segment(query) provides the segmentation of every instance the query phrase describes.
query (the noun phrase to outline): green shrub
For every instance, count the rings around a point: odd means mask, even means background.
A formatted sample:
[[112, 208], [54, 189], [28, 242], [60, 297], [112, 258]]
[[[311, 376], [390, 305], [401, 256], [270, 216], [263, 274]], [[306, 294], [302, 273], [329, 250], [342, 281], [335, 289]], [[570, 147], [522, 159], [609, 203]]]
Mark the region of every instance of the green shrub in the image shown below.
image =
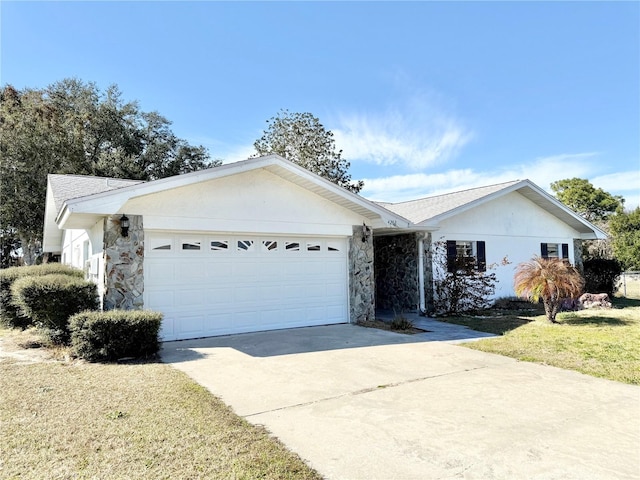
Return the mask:
[[407, 330], [411, 330], [414, 326], [413, 322], [402, 314], [396, 314], [390, 323], [391, 329], [396, 330], [402, 331]]
[[84, 278], [84, 274], [82, 271], [69, 266], [56, 263], [50, 263], [41, 265], [14, 267], [0, 270], [0, 322], [11, 327], [25, 329], [32, 325], [32, 321], [30, 317], [23, 315], [19, 307], [14, 304], [11, 289], [12, 284], [18, 279], [29, 276], [32, 277], [53, 274], [59, 274], [68, 275], [77, 278]]
[[14, 281], [11, 290], [14, 305], [18, 307], [22, 315], [30, 318], [32, 323], [43, 330], [43, 332], [53, 343], [62, 344], [68, 343], [69, 337], [68, 321], [70, 316], [83, 310], [94, 309], [98, 307], [97, 289], [95, 284], [73, 276], [61, 274], [23, 277]]
[[584, 291], [590, 293], [607, 293], [611, 298], [617, 287], [617, 282], [622, 272], [622, 268], [619, 262], [614, 259], [609, 259], [596, 258], [583, 261], [585, 283], [585, 287]]
[[90, 361], [114, 361], [119, 359], [132, 357], [136, 358], [152, 355], [159, 351], [159, 342], [158, 335], [162, 319], [162, 314], [157, 312], [133, 310], [128, 311], [120, 310], [113, 310], [104, 312], [81, 312], [70, 318], [71, 341], [73, 354]]

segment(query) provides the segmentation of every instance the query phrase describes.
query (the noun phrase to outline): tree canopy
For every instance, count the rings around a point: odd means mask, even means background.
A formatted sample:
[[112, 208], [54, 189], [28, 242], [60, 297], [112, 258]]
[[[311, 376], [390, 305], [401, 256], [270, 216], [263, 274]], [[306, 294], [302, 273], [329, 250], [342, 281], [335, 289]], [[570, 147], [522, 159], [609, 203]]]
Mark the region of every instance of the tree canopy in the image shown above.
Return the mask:
[[357, 194], [365, 184], [361, 181], [352, 181], [348, 170], [351, 164], [342, 157], [342, 150], [336, 151], [335, 143], [332, 132], [325, 129], [318, 119], [310, 113], [291, 113], [287, 110], [281, 110], [278, 114], [267, 121], [268, 126], [261, 138], [253, 143], [258, 155], [277, 154], [328, 180]]
[[612, 245], [615, 257], [621, 264], [624, 270], [640, 270], [640, 207], [630, 212], [618, 212], [610, 218], [609, 226], [612, 236]]
[[[124, 101], [117, 85], [112, 85], [102, 92], [93, 82], [86, 83], [76, 79], [65, 79], [42, 89], [28, 89], [18, 90], [9, 84], [0, 89], [0, 197], [0, 231], [3, 247], [20, 237], [23, 249], [39, 241], [42, 235], [47, 173], [79, 174], [145, 180], [151, 180], [211, 167], [220, 162], [212, 162], [206, 149], [201, 146], [193, 146], [173, 133], [170, 128], [171, 122], [157, 112], [143, 112], [136, 103]], [[3, 255], [3, 265], [7, 258]]]
[[552, 183], [551, 188], [559, 200], [589, 221], [604, 220], [610, 215], [623, 207], [624, 203], [623, 197], [619, 196], [614, 196], [600, 188], [595, 188], [587, 179], [574, 178], [556, 181]]

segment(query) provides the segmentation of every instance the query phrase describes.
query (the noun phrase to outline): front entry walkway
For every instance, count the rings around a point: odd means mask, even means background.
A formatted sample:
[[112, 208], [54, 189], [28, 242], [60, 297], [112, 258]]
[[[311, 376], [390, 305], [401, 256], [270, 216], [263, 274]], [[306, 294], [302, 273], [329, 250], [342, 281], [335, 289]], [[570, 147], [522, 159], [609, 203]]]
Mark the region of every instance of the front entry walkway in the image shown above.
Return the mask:
[[252, 423], [262, 425], [328, 479], [551, 479], [638, 479], [640, 475], [640, 388], [551, 367], [523, 362], [438, 341], [429, 341], [426, 335], [405, 335], [351, 325], [333, 325], [164, 343], [161, 353], [163, 361], [185, 372]]
[[[402, 316], [410, 320], [415, 327], [425, 330], [425, 334], [419, 334], [421, 338], [430, 341], [443, 341], [451, 343], [459, 343], [493, 337], [496, 335], [489, 333], [475, 331], [465, 326], [443, 322], [414, 313], [403, 313]], [[377, 311], [375, 318], [389, 322], [394, 318], [395, 314], [389, 312]]]

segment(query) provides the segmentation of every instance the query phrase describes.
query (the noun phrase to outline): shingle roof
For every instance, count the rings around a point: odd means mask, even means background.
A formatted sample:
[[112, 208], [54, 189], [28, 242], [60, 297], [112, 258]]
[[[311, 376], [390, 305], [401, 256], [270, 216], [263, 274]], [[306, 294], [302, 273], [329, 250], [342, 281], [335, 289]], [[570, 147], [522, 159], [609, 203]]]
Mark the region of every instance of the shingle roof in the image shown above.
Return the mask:
[[100, 177], [76, 175], [49, 174], [49, 182], [51, 186], [56, 211], [59, 212], [65, 202], [71, 199], [78, 198], [121, 188], [145, 182], [140, 180], [129, 180]]
[[481, 199], [487, 196], [519, 183], [519, 180], [504, 183], [465, 190], [398, 203], [392, 203], [376, 202], [381, 206], [409, 220], [414, 224], [418, 224]]

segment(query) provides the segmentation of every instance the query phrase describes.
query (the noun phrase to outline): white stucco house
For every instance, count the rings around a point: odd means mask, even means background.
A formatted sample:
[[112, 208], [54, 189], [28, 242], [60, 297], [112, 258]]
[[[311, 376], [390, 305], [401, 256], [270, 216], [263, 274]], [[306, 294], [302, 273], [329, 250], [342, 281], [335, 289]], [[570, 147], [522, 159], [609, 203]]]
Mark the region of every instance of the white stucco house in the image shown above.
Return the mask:
[[69, 175], [48, 175], [43, 251], [59, 255], [61, 262], [84, 269], [88, 277], [97, 283], [104, 308], [142, 308], [160, 311], [165, 315], [160, 337], [170, 340], [293, 327], [353, 322], [374, 317], [376, 307], [428, 311], [432, 292], [432, 242], [447, 241], [448, 254], [475, 257], [480, 270], [507, 257], [512, 264], [496, 267], [499, 282], [495, 297], [513, 295], [513, 272], [516, 264], [537, 255], [562, 257], [579, 264], [580, 241], [607, 237], [604, 233], [526, 179], [401, 203], [375, 203], [350, 192], [278, 156], [272, 155], [228, 164], [206, 170], [148, 182]]

